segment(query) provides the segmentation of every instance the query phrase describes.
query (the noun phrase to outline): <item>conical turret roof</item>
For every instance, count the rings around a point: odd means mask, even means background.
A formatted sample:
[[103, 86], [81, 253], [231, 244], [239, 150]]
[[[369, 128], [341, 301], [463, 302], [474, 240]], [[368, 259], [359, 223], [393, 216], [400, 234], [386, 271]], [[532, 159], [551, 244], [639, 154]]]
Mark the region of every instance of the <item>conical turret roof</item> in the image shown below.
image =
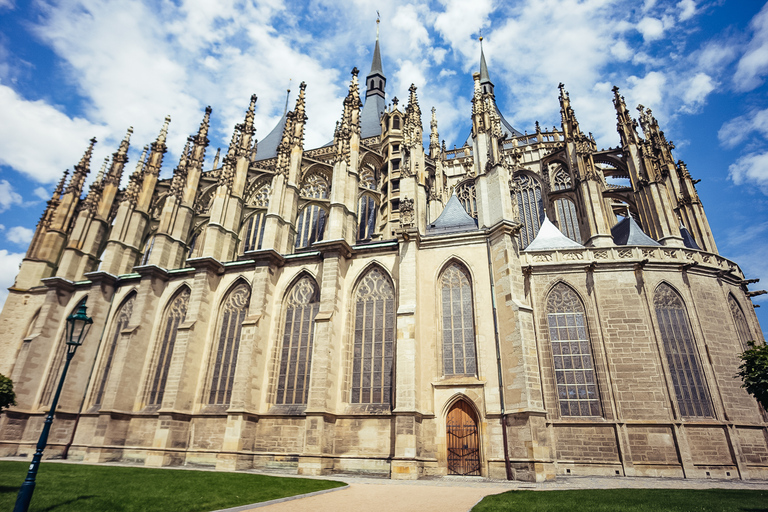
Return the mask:
[[645, 234], [633, 218], [629, 216], [616, 224], [611, 230], [612, 237], [617, 245], [634, 245], [659, 246], [660, 244]]
[[560, 249], [583, 248], [583, 246], [564, 235], [545, 215], [544, 220], [535, 239], [523, 250], [526, 251], [551, 250]]
[[435, 221], [427, 227], [427, 234], [443, 234], [469, 231], [477, 229], [476, 221], [465, 210], [454, 193], [451, 197], [440, 215]]

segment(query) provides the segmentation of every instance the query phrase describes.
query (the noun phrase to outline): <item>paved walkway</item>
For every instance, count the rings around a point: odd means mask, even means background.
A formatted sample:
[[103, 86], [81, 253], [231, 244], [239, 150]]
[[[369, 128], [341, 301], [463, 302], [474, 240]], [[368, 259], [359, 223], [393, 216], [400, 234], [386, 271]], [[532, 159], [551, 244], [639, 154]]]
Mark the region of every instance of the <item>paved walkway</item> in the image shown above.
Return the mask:
[[401, 511], [440, 512], [467, 512], [485, 496], [512, 490], [542, 490], [633, 488], [663, 488], [704, 489], [711, 488], [768, 490], [768, 481], [674, 479], [670, 478], [600, 477], [561, 477], [554, 481], [538, 483], [495, 481], [474, 478], [448, 477], [434, 480], [400, 481], [330, 476], [326, 478], [349, 483], [348, 487], [317, 495], [271, 504], [263, 504], [257, 507], [240, 507], [231, 510], [263, 512], [331, 512], [352, 510], [356, 512]]

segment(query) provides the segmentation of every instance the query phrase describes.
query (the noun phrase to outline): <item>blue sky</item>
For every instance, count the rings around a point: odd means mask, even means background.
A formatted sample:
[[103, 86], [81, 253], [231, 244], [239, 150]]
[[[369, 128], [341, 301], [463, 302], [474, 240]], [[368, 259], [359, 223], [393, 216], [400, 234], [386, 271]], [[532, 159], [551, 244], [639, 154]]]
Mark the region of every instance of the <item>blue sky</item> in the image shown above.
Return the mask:
[[[760, 0], [460, 0], [375, 2], [367, 0], [290, 2], [279, 0], [257, 2], [198, 0], [88, 0], [40, 1], [0, 0], [0, 269], [0, 299], [2, 303], [45, 204], [62, 173], [77, 162], [92, 136], [98, 137], [91, 175], [115, 149], [130, 125], [134, 127], [130, 159], [135, 164], [142, 147], [154, 139], [166, 114], [173, 116], [163, 174], [168, 177], [181, 152], [186, 136], [196, 130], [206, 105], [213, 106], [210, 160], [218, 147], [226, 147], [234, 124], [241, 120], [251, 94], [257, 93], [256, 138], [266, 137], [283, 112], [287, 87], [293, 102], [299, 81], [307, 82], [307, 148], [330, 141], [353, 65], [366, 74], [370, 66], [377, 8], [381, 14], [381, 43], [388, 98], [407, 98], [409, 83], [416, 84], [423, 113], [436, 106], [440, 135], [451, 146], [462, 143], [470, 126], [471, 73], [478, 69], [480, 32], [500, 109], [517, 130], [532, 132], [537, 119], [546, 128], [560, 124], [557, 84], [564, 81], [582, 128], [593, 133], [601, 148], [619, 145], [611, 86], [619, 86], [632, 112], [639, 103], [651, 108], [695, 179], [721, 254], [735, 260], [749, 277], [763, 279], [754, 289], [768, 286], [768, 7]], [[756, 299], [764, 331], [768, 325], [768, 295]]]

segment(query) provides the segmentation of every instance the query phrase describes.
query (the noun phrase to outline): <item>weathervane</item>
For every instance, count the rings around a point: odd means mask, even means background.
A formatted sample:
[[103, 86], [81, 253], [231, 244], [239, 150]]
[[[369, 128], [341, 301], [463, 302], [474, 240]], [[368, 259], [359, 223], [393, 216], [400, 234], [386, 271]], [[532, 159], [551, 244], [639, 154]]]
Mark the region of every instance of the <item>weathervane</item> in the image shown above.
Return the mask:
[[376, 19], [377, 26], [376, 39], [378, 42], [379, 36], [379, 30], [380, 18], [380, 14], [378, 10], [377, 11], [377, 21]]

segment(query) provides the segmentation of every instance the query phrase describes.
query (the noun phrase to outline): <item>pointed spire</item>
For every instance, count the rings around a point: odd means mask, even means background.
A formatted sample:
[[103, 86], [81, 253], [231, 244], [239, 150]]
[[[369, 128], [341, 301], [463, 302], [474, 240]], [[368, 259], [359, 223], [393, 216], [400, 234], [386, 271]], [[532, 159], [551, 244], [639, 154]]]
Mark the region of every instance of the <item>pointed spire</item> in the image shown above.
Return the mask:
[[207, 135], [209, 129], [210, 117], [212, 110], [210, 106], [207, 106], [197, 134], [192, 136], [188, 137], [188, 143], [194, 144], [194, 148], [190, 151], [189, 158], [189, 167], [200, 170], [202, 168], [205, 157], [205, 150], [209, 143]]
[[145, 145], [134, 171], [131, 175], [123, 197], [123, 201], [126, 201], [135, 206], [138, 195], [141, 182], [143, 178], [147, 162], [149, 146]]
[[484, 54], [482, 40], [483, 42], [483, 38], [481, 35], [479, 38], [481, 51], [480, 64], [480, 85], [482, 89], [483, 94], [494, 94], [494, 86], [490, 79], [487, 66], [486, 60]]
[[569, 94], [565, 89], [564, 83], [560, 83], [558, 86], [560, 93], [559, 99], [561, 107], [561, 119], [565, 138], [568, 140], [569, 138], [578, 137], [582, 135], [579, 125], [574, 112], [571, 106]]
[[64, 189], [65, 183], [70, 171], [68, 169], [63, 173], [62, 177], [54, 191], [52, 195], [51, 201], [58, 201]]
[[[380, 20], [377, 16], [377, 28], [376, 37], [372, 61], [371, 68], [366, 78], [366, 103], [369, 96], [378, 96], [383, 100], [385, 97], [385, 92], [386, 78], [383, 71], [379, 41], [379, 26]], [[381, 112], [376, 112], [377, 116]]]
[[213, 109], [208, 105], [205, 109], [204, 119], [201, 122], [198, 132], [193, 141], [195, 145], [200, 145], [207, 146], [209, 142], [207, 136], [208, 130], [209, 132], [210, 116]]
[[167, 148], [165, 144], [167, 137], [169, 124], [171, 120], [171, 116], [167, 115], [164, 120], [163, 126], [156, 140], [152, 145], [152, 151], [161, 151], [162, 153], [166, 152]]
[[217, 148], [217, 151], [215, 155], [213, 160], [212, 169], [217, 169], [220, 159], [221, 152], [221, 148]]
[[636, 144], [639, 138], [636, 132], [637, 122], [633, 119], [632, 119], [626, 106], [624, 97], [619, 94], [619, 88], [615, 85], [612, 90], [614, 94], [613, 102], [617, 113], [617, 130], [620, 136], [623, 146], [630, 144]]
[[171, 181], [169, 193], [181, 200], [183, 191], [188, 173], [188, 169], [187, 165], [190, 154], [190, 140], [187, 140], [178, 165], [174, 172], [173, 177]]
[[405, 110], [405, 119], [403, 129], [403, 134], [404, 138], [403, 143], [406, 147], [412, 147], [422, 144], [422, 134], [423, 130], [422, 126], [421, 113], [416, 92], [417, 88], [413, 83], [409, 88], [409, 102]]
[[133, 127], [129, 127], [123, 140], [122, 140], [118, 149], [113, 155], [112, 161], [112, 165], [104, 180], [104, 185], [110, 184], [119, 185], [125, 163], [128, 161], [127, 153], [130, 145], [130, 138], [133, 132]]
[[98, 203], [101, 197], [101, 194], [104, 188], [104, 177], [109, 161], [109, 157], [105, 157], [103, 164], [95, 179], [91, 184], [87, 195], [83, 203], [83, 208], [91, 212], [91, 214], [95, 214]]
[[90, 170], [90, 161], [93, 153], [93, 149], [97, 139], [95, 137], [90, 140], [89, 145], [79, 163], [75, 166], [75, 170], [65, 192], [66, 194], [71, 193], [78, 197], [80, 196], [85, 179]]
[[438, 129], [438, 124], [436, 116], [436, 108], [433, 106], [431, 110], [432, 115], [430, 125], [431, 130], [430, 135], [430, 158], [436, 158], [440, 150], [439, 136]]

